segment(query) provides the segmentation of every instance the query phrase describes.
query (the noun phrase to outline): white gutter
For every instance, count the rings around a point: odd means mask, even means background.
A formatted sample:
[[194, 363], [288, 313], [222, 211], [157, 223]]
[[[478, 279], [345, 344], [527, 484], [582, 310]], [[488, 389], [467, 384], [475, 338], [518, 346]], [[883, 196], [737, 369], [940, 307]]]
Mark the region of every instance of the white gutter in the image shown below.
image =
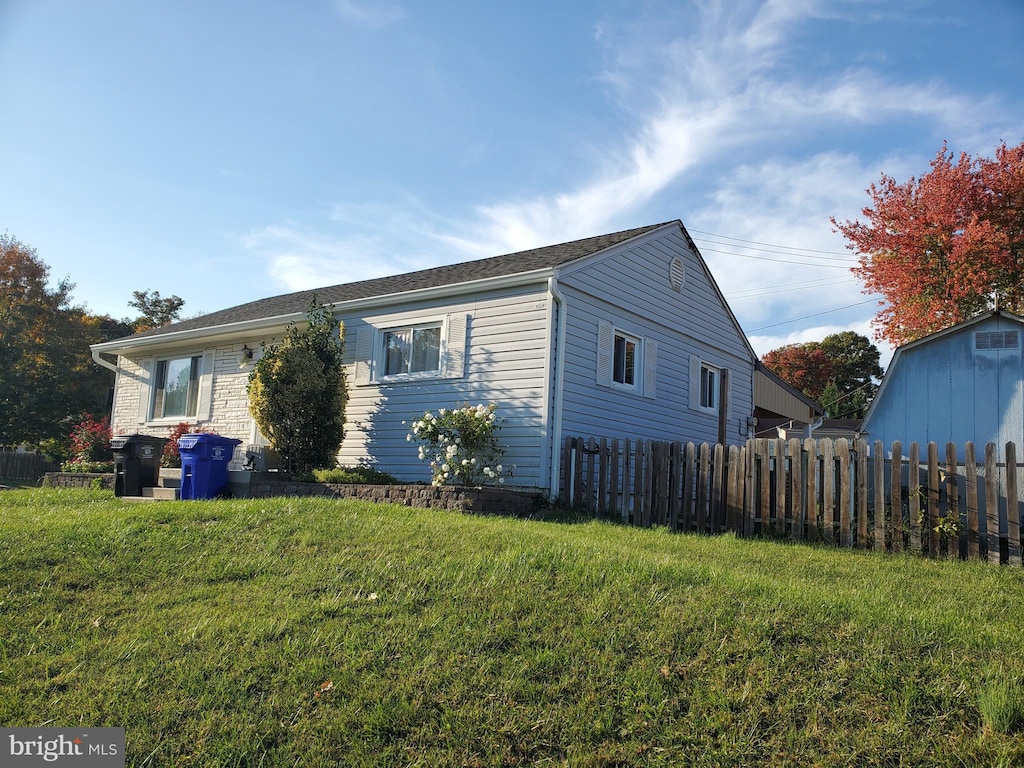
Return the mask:
[[549, 497], [556, 498], [560, 487], [560, 462], [559, 451], [562, 440], [563, 387], [565, 360], [565, 344], [567, 320], [567, 303], [557, 286], [557, 277], [552, 275], [548, 280], [548, 290], [558, 308], [557, 313], [556, 351], [553, 410], [552, 414], [551, 443], [549, 447], [550, 465], [550, 476]]
[[93, 347], [92, 350], [92, 359], [99, 365], [115, 373], [115, 375], [119, 373], [119, 367], [115, 364], [105, 359], [101, 355], [101, 351]]

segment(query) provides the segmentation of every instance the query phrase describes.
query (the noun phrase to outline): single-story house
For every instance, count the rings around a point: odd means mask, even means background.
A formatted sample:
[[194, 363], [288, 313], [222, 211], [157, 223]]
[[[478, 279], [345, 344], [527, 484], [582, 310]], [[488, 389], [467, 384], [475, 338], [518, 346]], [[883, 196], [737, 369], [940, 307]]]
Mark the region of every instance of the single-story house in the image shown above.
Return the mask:
[[251, 351], [280, 338], [289, 322], [301, 322], [314, 295], [344, 323], [350, 398], [340, 464], [368, 463], [408, 481], [429, 480], [429, 467], [418, 459], [416, 445], [406, 440], [410, 422], [429, 410], [493, 402], [503, 423], [498, 439], [507, 446], [506, 463], [516, 465], [512, 484], [558, 492], [562, 437], [576, 435], [739, 443], [752, 435], [755, 355], [690, 236], [678, 220], [531, 250], [258, 300], [92, 347], [94, 360], [117, 372], [111, 422], [115, 434], [140, 433], [163, 436], [182, 421], [242, 441], [233, 466], [240, 467], [247, 446], [266, 444], [249, 414], [246, 389]]
[[1001, 310], [993, 310], [898, 348], [863, 421], [861, 433], [870, 443], [880, 439], [888, 452], [893, 441], [899, 440], [904, 447], [915, 441], [923, 448], [929, 441], [937, 443], [942, 456], [946, 442], [955, 442], [963, 459], [963, 444], [971, 440], [980, 454], [986, 443], [995, 442], [1001, 456], [1005, 442], [1012, 441], [1024, 449], [1024, 358], [1021, 347], [1024, 334], [1024, 318]]

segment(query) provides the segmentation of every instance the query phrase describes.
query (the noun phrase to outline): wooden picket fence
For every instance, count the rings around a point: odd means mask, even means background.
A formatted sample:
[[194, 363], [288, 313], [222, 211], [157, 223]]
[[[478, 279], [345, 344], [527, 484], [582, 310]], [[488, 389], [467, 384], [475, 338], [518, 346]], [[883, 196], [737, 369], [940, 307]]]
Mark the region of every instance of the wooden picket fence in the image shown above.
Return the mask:
[[672, 530], [803, 539], [839, 546], [974, 559], [1021, 566], [1022, 558], [1020, 485], [1024, 485], [1015, 443], [1007, 443], [1000, 462], [996, 445], [989, 443], [979, 458], [972, 444], [947, 444], [942, 457], [935, 442], [921, 448], [913, 442], [905, 453], [898, 441], [887, 452], [879, 440], [870, 447], [865, 440], [755, 439], [733, 446], [623, 439], [567, 437], [563, 444], [561, 503], [588, 512], [639, 526], [666, 525]]
[[59, 465], [47, 459], [42, 454], [26, 452], [6, 451], [0, 451], [0, 480], [8, 480], [31, 481], [39, 480], [47, 472], [59, 470]]

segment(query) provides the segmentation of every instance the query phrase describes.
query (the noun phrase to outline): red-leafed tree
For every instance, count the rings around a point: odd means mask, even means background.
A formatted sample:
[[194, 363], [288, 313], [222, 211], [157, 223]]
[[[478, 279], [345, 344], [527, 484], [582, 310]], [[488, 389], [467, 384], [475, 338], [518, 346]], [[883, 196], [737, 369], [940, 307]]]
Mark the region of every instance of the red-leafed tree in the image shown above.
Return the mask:
[[833, 362], [817, 342], [802, 344], [793, 344], [769, 351], [762, 356], [762, 362], [783, 380], [813, 399], [818, 399], [833, 376], [834, 367]]
[[898, 346], [955, 324], [995, 305], [1017, 313], [1024, 312], [1024, 143], [1012, 148], [1002, 143], [992, 159], [962, 153], [955, 162], [945, 143], [931, 164], [931, 172], [900, 184], [887, 175], [867, 190], [874, 205], [863, 209], [864, 221], [831, 222], [849, 241], [848, 247], [860, 253], [860, 266], [852, 270], [863, 280], [865, 293], [881, 293], [885, 301], [874, 321], [876, 337]]

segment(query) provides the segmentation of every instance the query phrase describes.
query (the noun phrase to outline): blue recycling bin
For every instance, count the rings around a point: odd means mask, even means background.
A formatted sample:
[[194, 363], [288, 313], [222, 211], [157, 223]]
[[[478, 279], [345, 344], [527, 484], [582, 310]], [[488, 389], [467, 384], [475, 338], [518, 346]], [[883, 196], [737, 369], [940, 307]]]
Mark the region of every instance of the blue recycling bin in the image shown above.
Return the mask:
[[228, 483], [228, 467], [233, 457], [235, 447], [240, 444], [241, 440], [203, 433], [192, 433], [181, 436], [177, 441], [181, 458], [181, 475], [180, 498], [184, 500], [215, 498], [226, 490]]

